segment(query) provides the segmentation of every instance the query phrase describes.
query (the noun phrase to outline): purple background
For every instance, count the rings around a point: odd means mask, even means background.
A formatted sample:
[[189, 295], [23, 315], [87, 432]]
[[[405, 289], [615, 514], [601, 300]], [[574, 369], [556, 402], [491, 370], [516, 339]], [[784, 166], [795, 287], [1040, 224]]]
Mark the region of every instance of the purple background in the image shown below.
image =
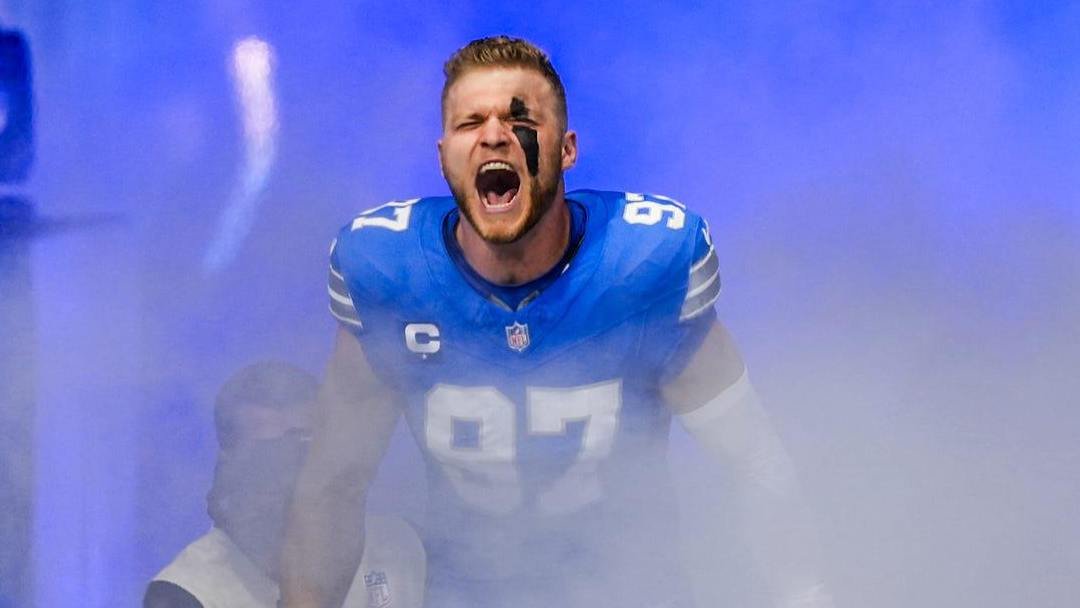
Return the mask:
[[[739, 341], [758, 385], [801, 471], [819, 525], [829, 580], [841, 606], [1064, 606], [1080, 598], [1080, 474], [1080, 373], [1080, 145], [1080, 6], [1073, 3], [724, 2], [418, 3], [195, 1], [181, 4], [126, 1], [0, 0], [0, 19], [27, 32], [35, 58], [39, 155], [35, 176], [24, 188], [45, 215], [119, 214], [119, 223], [37, 241], [32, 260], [37, 327], [38, 457], [34, 560], [40, 606], [135, 606], [145, 581], [209, 524], [204, 503], [214, 456], [212, 394], [231, 371], [254, 358], [280, 356], [319, 373], [335, 327], [325, 308], [325, 250], [336, 228], [356, 212], [388, 200], [445, 192], [435, 156], [442, 60], [471, 37], [506, 32], [526, 36], [550, 51], [568, 89], [571, 126], [579, 131], [581, 157], [568, 186], [666, 193], [700, 211], [711, 223], [726, 286], [718, 308]], [[223, 271], [209, 274], [200, 265], [243, 166], [243, 138], [227, 62], [234, 42], [252, 34], [274, 45], [279, 130], [277, 157], [249, 236]], [[746, 560], [716, 511], [691, 500], [687, 520], [711, 528], [686, 553], [731, 564], [708, 574], [706, 594], [758, 593], [738, 575]], [[411, 509], [417, 495], [415, 454], [401, 441], [383, 469], [379, 503]], [[679, 436], [674, 462], [689, 480], [705, 478], [695, 453]]]

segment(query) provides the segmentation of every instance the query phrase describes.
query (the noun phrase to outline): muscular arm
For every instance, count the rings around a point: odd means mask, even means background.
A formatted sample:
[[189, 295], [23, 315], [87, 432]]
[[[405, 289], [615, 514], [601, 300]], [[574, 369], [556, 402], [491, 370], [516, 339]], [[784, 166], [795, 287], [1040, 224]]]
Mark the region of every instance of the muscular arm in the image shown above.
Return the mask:
[[682, 424], [710, 457], [734, 471], [744, 514], [744, 527], [753, 552], [774, 587], [778, 605], [784, 608], [825, 608], [833, 606], [818, 572], [813, 529], [789, 458], [760, 404], [745, 372], [745, 365], [731, 337], [720, 323], [716, 322], [685, 369], [663, 389], [663, 396]]
[[341, 606], [363, 554], [366, 489], [374, 477], [399, 415], [399, 407], [392, 392], [377, 380], [356, 338], [340, 328], [316, 410], [311, 451], [297, 482], [282, 559], [281, 594], [283, 605], [292, 608], [324, 608]]

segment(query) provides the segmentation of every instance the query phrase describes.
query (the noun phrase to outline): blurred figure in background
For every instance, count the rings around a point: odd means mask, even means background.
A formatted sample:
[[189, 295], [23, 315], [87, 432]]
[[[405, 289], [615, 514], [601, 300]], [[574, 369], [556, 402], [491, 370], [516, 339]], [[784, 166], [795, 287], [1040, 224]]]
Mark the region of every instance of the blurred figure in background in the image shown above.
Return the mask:
[[[207, 507], [214, 527], [187, 547], [150, 582], [144, 597], [144, 608], [272, 608], [278, 601], [279, 554], [283, 538], [286, 509], [309, 442], [311, 407], [318, 389], [315, 377], [289, 364], [269, 361], [251, 364], [233, 375], [220, 390], [215, 403], [215, 424], [220, 449]], [[396, 516], [369, 516], [366, 521], [369, 543], [344, 605], [351, 608], [417, 608], [421, 605], [426, 566], [423, 549], [412, 527]]]

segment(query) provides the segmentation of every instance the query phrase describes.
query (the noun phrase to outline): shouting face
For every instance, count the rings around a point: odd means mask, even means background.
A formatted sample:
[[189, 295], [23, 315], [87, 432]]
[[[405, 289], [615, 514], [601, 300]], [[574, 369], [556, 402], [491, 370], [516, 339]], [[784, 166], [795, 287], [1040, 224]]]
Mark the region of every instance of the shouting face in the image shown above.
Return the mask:
[[451, 86], [445, 98], [443, 135], [438, 144], [442, 171], [465, 218], [484, 240], [497, 244], [513, 243], [530, 231], [551, 207], [561, 192], [563, 171], [571, 167], [576, 159], [576, 135], [566, 129], [558, 110], [558, 100], [552, 87], [540, 73], [530, 69], [511, 67], [488, 67], [469, 70]]

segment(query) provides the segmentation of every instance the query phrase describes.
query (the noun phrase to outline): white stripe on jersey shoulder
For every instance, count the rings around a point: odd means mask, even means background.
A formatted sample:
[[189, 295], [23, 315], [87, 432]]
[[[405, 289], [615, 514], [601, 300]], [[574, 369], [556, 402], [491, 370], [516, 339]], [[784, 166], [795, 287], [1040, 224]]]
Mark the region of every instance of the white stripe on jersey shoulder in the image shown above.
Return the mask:
[[331, 313], [338, 321], [347, 325], [355, 327], [359, 329], [363, 329], [363, 324], [359, 318], [347, 316], [339, 313], [332, 304], [329, 308]]
[[330, 244], [330, 253], [331, 261], [328, 265], [329, 271], [327, 290], [330, 300], [328, 308], [334, 318], [346, 325], [363, 330], [363, 325], [356, 310], [343, 275], [334, 265], [334, 253], [337, 243], [336, 237]]
[[707, 228], [703, 228], [703, 234], [709, 245], [707, 252], [697, 261], [692, 264], [689, 273], [687, 291], [680, 313], [679, 321], [683, 322], [699, 316], [708, 310], [718, 299], [721, 289], [721, 283], [719, 275], [719, 263], [717, 255], [709, 237]]
[[331, 275], [344, 282], [344, 277], [339, 268], [339, 264], [337, 261], [335, 253], [338, 242], [338, 238], [334, 238], [331, 243], [328, 255], [329, 259], [329, 267]]
[[687, 301], [698, 295], [711, 287], [715, 282], [719, 280], [719, 273], [713, 273], [705, 282], [692, 288], [688, 291], [684, 301]]
[[700, 260], [696, 261], [691, 267], [690, 273], [692, 275], [701, 268], [711, 261], [711, 259], [715, 258], [715, 253], [714, 249], [710, 243], [709, 248], [706, 253], [706, 254], [702, 256]]
[[352, 299], [348, 295], [340, 293], [336, 291], [332, 287], [328, 285], [327, 289], [328, 293], [332, 299], [345, 305], [350, 306], [354, 306]]
[[[331, 284], [328, 285], [327, 290], [330, 299], [329, 304], [329, 309], [332, 315], [341, 322], [354, 327], [362, 329], [363, 326], [353, 301], [346, 291], [344, 294], [336, 290], [333, 284], [333, 278], [331, 278]], [[344, 282], [340, 285], [344, 288]]]
[[715, 289], [711, 290], [699, 295], [694, 301], [685, 301], [680, 313], [679, 322], [684, 322], [697, 317], [709, 310], [717, 300], [720, 294], [719, 282], [715, 282]]

